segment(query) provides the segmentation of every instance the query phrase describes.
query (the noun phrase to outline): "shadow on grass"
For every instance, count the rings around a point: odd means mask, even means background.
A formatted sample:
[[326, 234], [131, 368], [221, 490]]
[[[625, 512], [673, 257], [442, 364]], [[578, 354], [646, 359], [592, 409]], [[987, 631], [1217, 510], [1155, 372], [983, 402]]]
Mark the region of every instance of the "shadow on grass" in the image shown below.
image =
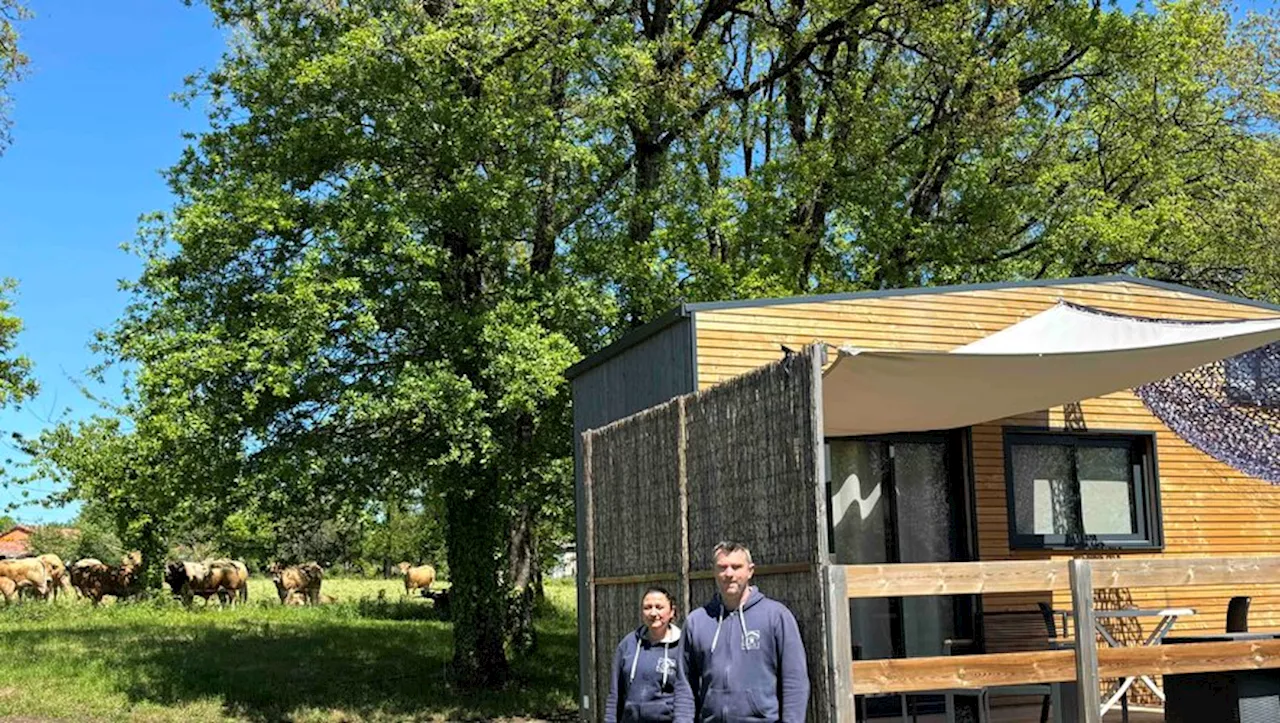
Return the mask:
[[[14, 630], [6, 633], [6, 643], [18, 650], [36, 650], [54, 634], [109, 664], [130, 702], [174, 706], [211, 699], [220, 700], [226, 714], [256, 721], [276, 721], [315, 716], [328, 720], [430, 718], [477, 720], [517, 716], [563, 718], [576, 693], [577, 653], [576, 630], [557, 617], [549, 617], [540, 623], [539, 650], [529, 659], [515, 663], [513, 680], [504, 690], [467, 693], [455, 690], [449, 681], [448, 663], [452, 653], [452, 629], [445, 622], [395, 619], [399, 615], [421, 616], [424, 605], [413, 613], [398, 605], [369, 603], [372, 607], [355, 604], [267, 615], [224, 616], [216, 613], [175, 618], [159, 624], [137, 619], [91, 621], [88, 625], [49, 630]], [[340, 719], [325, 713], [341, 711]]]

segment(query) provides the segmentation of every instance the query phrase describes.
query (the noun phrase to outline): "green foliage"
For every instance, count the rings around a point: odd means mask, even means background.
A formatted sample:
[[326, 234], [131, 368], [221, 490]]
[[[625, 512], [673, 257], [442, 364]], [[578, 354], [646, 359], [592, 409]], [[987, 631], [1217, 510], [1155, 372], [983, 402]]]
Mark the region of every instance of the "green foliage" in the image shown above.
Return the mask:
[[[0, 279], [0, 407], [21, 402], [31, 397], [38, 391], [38, 387], [31, 375], [31, 363], [29, 358], [16, 354], [16, 338], [22, 329], [22, 321], [10, 312], [12, 305], [9, 295], [16, 289], [16, 282], [8, 279]], [[3, 49], [3, 36], [0, 34], [0, 50]], [[0, 4], [0, 18], [4, 7]], [[0, 92], [4, 88], [0, 81]]]
[[6, 89], [9, 83], [21, 77], [23, 71], [29, 60], [20, 50], [18, 46], [19, 37], [17, 23], [30, 17], [30, 13], [24, 5], [14, 0], [0, 0], [0, 154], [4, 151], [9, 139], [8, 130], [11, 122], [8, 117], [10, 99]]
[[137, 551], [142, 554], [144, 579], [150, 587], [158, 586], [164, 554], [164, 539], [181, 517], [186, 505], [180, 503], [181, 469], [159, 462], [157, 440], [135, 430], [126, 431], [120, 418], [93, 417], [85, 421], [60, 423], [43, 431], [37, 438], [18, 438], [19, 442], [28, 459], [25, 477], [16, 480], [19, 484], [35, 480], [49, 480], [61, 484], [63, 490], [46, 498], [45, 505], [60, 505], [77, 499], [88, 501], [84, 521], [92, 532], [87, 542], [97, 551], [112, 550], [109, 559], [118, 559], [113, 549], [117, 543], [128, 551]]
[[383, 506], [382, 513], [365, 522], [361, 557], [382, 575], [394, 574], [396, 565], [404, 560], [413, 564], [431, 564], [436, 570], [438, 577], [447, 577], [447, 562], [444, 542], [443, 505], [439, 499], [429, 496], [424, 503], [400, 502], [392, 501]]
[[62, 525], [42, 525], [33, 531], [28, 541], [34, 554], [55, 554], [64, 561], [78, 559], [77, 552], [77, 535], [72, 534], [70, 529]]
[[48, 524], [35, 527], [28, 542], [35, 554], [53, 553], [67, 563], [86, 558], [93, 558], [109, 563], [115, 563], [123, 557], [126, 551], [112, 530], [112, 524], [98, 512], [93, 504], [88, 504], [72, 523], [64, 524]]

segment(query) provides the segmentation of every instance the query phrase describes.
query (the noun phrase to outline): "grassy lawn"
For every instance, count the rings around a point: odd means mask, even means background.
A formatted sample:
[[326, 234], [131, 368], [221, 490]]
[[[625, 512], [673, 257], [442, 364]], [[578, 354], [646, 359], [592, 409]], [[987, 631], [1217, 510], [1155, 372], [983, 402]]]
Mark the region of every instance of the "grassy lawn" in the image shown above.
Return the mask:
[[[391, 721], [479, 720], [564, 717], [573, 710], [577, 687], [577, 647], [573, 585], [548, 585], [548, 603], [538, 620], [539, 649], [530, 659], [514, 662], [515, 678], [505, 690], [476, 693], [456, 692], [449, 683], [452, 632], [450, 623], [435, 620], [428, 600], [403, 598], [399, 581], [326, 580], [323, 591], [338, 602], [316, 608], [281, 607], [269, 580], [254, 580], [248, 606], [223, 610], [197, 602], [191, 611], [164, 600], [92, 608], [85, 602], [47, 604], [32, 602], [0, 609], [0, 721], [87, 720], [150, 721]], [[375, 599], [379, 589], [386, 590], [386, 601]]]

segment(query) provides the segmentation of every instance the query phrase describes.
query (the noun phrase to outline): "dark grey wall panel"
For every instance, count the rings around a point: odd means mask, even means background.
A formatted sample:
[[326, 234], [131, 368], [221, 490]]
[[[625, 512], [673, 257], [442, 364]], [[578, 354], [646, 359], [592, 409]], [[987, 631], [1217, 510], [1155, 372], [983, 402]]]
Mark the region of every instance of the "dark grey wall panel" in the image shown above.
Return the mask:
[[[667, 327], [600, 364], [583, 372], [572, 380], [574, 424], [575, 496], [577, 511], [577, 539], [584, 540], [585, 506], [582, 494], [582, 472], [581, 433], [589, 429], [595, 429], [676, 397], [696, 390], [694, 322], [691, 317], [680, 317]], [[583, 711], [585, 719], [591, 720], [603, 700], [594, 700], [595, 693], [586, 683], [592, 678], [590, 641], [587, 616], [579, 613], [579, 619], [581, 709], [589, 706], [589, 711]], [[588, 607], [588, 590], [584, 576], [578, 575], [578, 609], [583, 612]], [[579, 571], [583, 570], [581, 548], [579, 554]]]
[[685, 393], [695, 391], [693, 323], [692, 318], [681, 318], [653, 336], [573, 379], [573, 394], [575, 437], [585, 430], [597, 428]]

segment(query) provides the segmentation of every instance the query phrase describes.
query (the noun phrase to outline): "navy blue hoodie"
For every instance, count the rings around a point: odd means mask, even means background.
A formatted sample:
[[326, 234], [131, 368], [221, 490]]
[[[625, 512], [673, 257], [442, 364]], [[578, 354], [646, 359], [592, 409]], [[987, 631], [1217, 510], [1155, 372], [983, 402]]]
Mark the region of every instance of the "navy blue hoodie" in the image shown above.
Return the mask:
[[765, 721], [785, 723], [804, 723], [808, 701], [809, 683], [804, 650], [795, 618], [785, 606], [752, 587], [745, 603], [740, 609], [726, 610], [718, 594], [707, 604], [691, 613], [686, 621], [684, 640], [687, 667], [700, 721], [707, 723], [736, 723], [742, 721]]
[[668, 634], [662, 641], [654, 642], [649, 640], [647, 627], [642, 626], [622, 639], [616, 650], [612, 667], [612, 681], [604, 712], [604, 723], [692, 723], [694, 716], [693, 700], [684, 666], [682, 646], [682, 634], [679, 627], [671, 624]]

